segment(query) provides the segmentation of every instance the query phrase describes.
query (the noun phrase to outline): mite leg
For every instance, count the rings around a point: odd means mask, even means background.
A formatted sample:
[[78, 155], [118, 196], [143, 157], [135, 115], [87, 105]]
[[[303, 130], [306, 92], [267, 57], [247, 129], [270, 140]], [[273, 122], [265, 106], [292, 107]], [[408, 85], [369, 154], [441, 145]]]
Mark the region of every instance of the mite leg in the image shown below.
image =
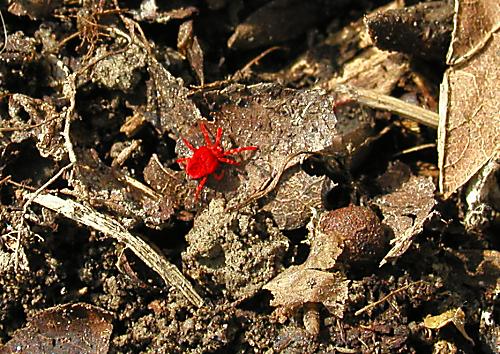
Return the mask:
[[206, 176], [202, 178], [201, 181], [200, 181], [195, 193], [195, 201], [198, 200], [199, 195], [205, 184], [207, 182], [208, 176]]
[[226, 158], [220, 157], [222, 158], [218, 158], [218, 161], [228, 164], [235, 165], [239, 165], [239, 162]]
[[204, 137], [206, 144], [207, 147], [211, 147], [212, 145], [212, 143], [210, 139], [208, 131], [204, 123], [202, 122], [200, 122], [200, 128]]
[[235, 148], [225, 151], [223, 155], [224, 156], [236, 154], [243, 151], [252, 150], [250, 151], [256, 150], [259, 148], [255, 146], [246, 146], [248, 147], [243, 147]]

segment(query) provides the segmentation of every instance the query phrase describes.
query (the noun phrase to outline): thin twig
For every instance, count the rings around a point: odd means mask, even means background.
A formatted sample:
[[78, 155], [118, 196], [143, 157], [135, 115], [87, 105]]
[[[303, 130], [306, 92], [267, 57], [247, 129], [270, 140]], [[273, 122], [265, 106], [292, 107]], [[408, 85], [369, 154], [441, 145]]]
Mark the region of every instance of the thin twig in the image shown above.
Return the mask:
[[174, 264], [170, 263], [164, 256], [156, 251], [141, 238], [132, 234], [121, 224], [117, 221], [106, 215], [102, 214], [88, 206], [81, 204], [69, 199], [63, 199], [57, 196], [49, 194], [40, 194], [34, 198], [34, 202], [63, 215], [68, 218], [101, 232], [108, 237], [111, 237], [124, 244], [135, 254], [149, 267], [158, 273], [166, 283], [172, 285], [186, 297], [194, 306], [201, 307], [204, 305], [204, 301], [189, 282]]
[[18, 259], [19, 257], [19, 252], [21, 241], [22, 236], [25, 224], [25, 214], [27, 213], [27, 209], [36, 197], [38, 195], [42, 192], [51, 184], [56, 180], [67, 170], [72, 167], [74, 163], [72, 162], [62, 168], [52, 177], [45, 183], [40, 187], [33, 193], [29, 194], [30, 196], [24, 204], [20, 220], [18, 225], [17, 236], [14, 253], [13, 258], [14, 256], [14, 269], [17, 270], [19, 265]]
[[51, 122], [60, 118], [60, 116], [56, 116], [51, 118], [50, 118], [39, 123], [22, 127], [0, 127], [0, 132], [8, 132], [21, 131], [25, 131], [39, 127]]
[[2, 12], [1, 10], [0, 12], [0, 19], [2, 23], [2, 27], [4, 35], [4, 42], [2, 46], [2, 50], [1, 48], [0, 53], [1, 55], [3, 52], [7, 47], [8, 42], [8, 38], [6, 26]]
[[390, 298], [391, 297], [407, 289], [412, 286], [423, 283], [425, 281], [421, 280], [418, 280], [420, 281], [413, 282], [391, 292], [387, 295], [377, 301], [374, 302], [366, 306], [355, 312], [356, 317], [357, 316], [378, 305], [384, 302]]
[[424, 144], [409, 148], [401, 151], [397, 153], [392, 156], [394, 158], [411, 153], [417, 152], [423, 150], [432, 148], [433, 149], [437, 148], [435, 143], [427, 143], [429, 144]]
[[370, 107], [376, 109], [385, 110], [424, 125], [437, 129], [439, 122], [439, 114], [412, 104], [407, 103], [399, 99], [370, 90], [355, 87], [346, 85], [341, 85], [336, 90], [337, 93], [346, 95], [350, 100]]

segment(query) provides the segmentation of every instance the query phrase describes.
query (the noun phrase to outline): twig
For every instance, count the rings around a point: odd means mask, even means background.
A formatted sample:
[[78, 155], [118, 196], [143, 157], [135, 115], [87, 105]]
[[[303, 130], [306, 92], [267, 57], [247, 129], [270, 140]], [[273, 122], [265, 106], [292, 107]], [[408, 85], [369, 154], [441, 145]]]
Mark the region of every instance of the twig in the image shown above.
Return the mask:
[[406, 149], [401, 151], [397, 153], [392, 156], [394, 158], [411, 153], [416, 152], [427, 149], [432, 148], [432, 149], [436, 148], [436, 144], [434, 143], [427, 143], [429, 144], [424, 144]]
[[355, 312], [356, 317], [357, 316], [378, 305], [384, 302], [390, 298], [391, 297], [405, 290], [414, 285], [416, 285], [425, 282], [422, 280], [418, 280], [420, 281], [413, 282], [391, 292], [390, 293], [379, 300], [372, 303], [366, 306]]
[[2, 50], [1, 48], [0, 53], [1, 55], [3, 52], [7, 47], [8, 42], [8, 38], [7, 31], [4, 19], [2, 12], [1, 10], [0, 13], [0, 19], [2, 23], [2, 27], [4, 35], [4, 42], [2, 46]]
[[104, 215], [89, 207], [81, 204], [69, 199], [63, 199], [54, 195], [48, 194], [41, 194], [32, 199], [34, 202], [63, 215], [77, 222], [85, 225], [103, 233], [105, 235], [125, 244], [129, 248], [149, 267], [158, 273], [165, 282], [175, 287], [195, 306], [200, 307], [204, 305], [204, 301], [189, 282], [174, 264], [170, 263], [165, 257], [157, 252], [143, 240], [127, 231], [123, 225], [108, 216]]
[[56, 180], [67, 170], [73, 166], [73, 162], [70, 163], [62, 168], [52, 177], [45, 183], [40, 187], [33, 193], [29, 194], [30, 197], [27, 199], [23, 206], [23, 208], [18, 226], [17, 237], [14, 252], [14, 269], [17, 270], [19, 265], [18, 260], [22, 234], [23, 233], [23, 229], [25, 225], [25, 216], [28, 208], [35, 198], [51, 184]]
[[370, 90], [355, 87], [346, 85], [341, 85], [336, 90], [337, 93], [344, 94], [351, 100], [375, 109], [385, 110], [424, 125], [437, 129], [439, 122], [439, 115], [431, 111], [403, 101], [399, 99]]
[[0, 181], [0, 186], [6, 182], [7, 182], [11, 179], [11, 175], [9, 175], [5, 177], [1, 180]]
[[59, 116], [55, 116], [39, 123], [32, 125], [21, 127], [0, 127], [0, 132], [9, 132], [20, 131], [24, 131], [36, 128], [51, 122], [60, 118]]

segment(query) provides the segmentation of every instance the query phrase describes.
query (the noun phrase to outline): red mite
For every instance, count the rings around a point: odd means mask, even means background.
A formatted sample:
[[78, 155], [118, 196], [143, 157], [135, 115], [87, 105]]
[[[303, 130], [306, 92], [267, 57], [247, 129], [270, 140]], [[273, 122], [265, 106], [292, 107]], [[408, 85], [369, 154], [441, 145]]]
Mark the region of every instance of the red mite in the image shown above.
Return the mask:
[[196, 179], [200, 181], [195, 193], [195, 200], [197, 200], [200, 193], [207, 181], [209, 175], [214, 175], [215, 179], [219, 181], [223, 178], [223, 171], [217, 174], [216, 172], [222, 163], [233, 165], [240, 164], [226, 156], [237, 154], [246, 150], [258, 150], [257, 146], [251, 146], [235, 148], [226, 151], [221, 147], [222, 128], [217, 128], [216, 139], [214, 143], [211, 142], [207, 129], [204, 123], [200, 121], [200, 128], [205, 140], [206, 145], [196, 148], [188, 141], [183, 137], [182, 140], [187, 147], [193, 152], [192, 156], [177, 159], [177, 162], [184, 165], [186, 174], [192, 179]]

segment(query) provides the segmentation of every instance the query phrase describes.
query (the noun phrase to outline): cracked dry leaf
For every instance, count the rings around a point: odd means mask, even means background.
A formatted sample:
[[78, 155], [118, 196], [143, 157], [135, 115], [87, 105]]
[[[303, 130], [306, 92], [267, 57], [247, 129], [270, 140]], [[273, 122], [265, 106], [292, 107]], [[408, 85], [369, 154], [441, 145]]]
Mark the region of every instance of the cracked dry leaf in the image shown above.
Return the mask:
[[95, 306], [83, 303], [61, 305], [43, 310], [29, 318], [26, 327], [20, 329], [15, 332], [12, 339], [0, 348], [0, 353], [51, 353], [55, 354], [70, 353], [94, 354], [107, 353], [109, 348], [109, 340], [113, 329], [111, 313]]
[[449, 50], [447, 56], [447, 63], [452, 65], [469, 57], [484, 46], [490, 39], [492, 34], [498, 30], [500, 26], [500, 7], [497, 0], [478, 0], [474, 1], [456, 0], [454, 2], [455, 11], [453, 32]]
[[453, 323], [463, 336], [468, 340], [474, 345], [474, 342], [470, 336], [466, 332], [464, 327], [465, 321], [465, 315], [464, 311], [460, 308], [456, 309], [451, 309], [439, 315], [433, 316], [428, 316], [425, 318], [423, 323], [426, 328], [433, 329], [439, 329], [445, 326], [450, 323]]
[[440, 189], [446, 199], [479, 171], [490, 159], [500, 153], [500, 87], [499, 83], [500, 58], [498, 54], [500, 50], [500, 8], [497, 1], [485, 0], [471, 2], [457, 1], [452, 42], [448, 56], [448, 64], [455, 64], [446, 71], [441, 85], [440, 104], [440, 122], [438, 132], [438, 145], [440, 176]]
[[389, 194], [380, 196], [373, 201], [380, 209], [384, 217], [383, 223], [390, 227], [393, 231], [395, 238], [391, 240], [392, 248], [380, 263], [381, 266], [388, 262], [401, 256], [410, 246], [414, 237], [422, 231], [424, 222], [429, 216], [436, 202], [434, 198], [434, 194], [435, 186], [431, 178], [420, 176], [412, 176], [408, 181], [404, 183], [396, 190]]
[[[340, 152], [349, 156], [350, 149], [361, 144], [372, 131], [371, 117], [363, 115], [354, 117], [343, 116], [337, 119], [333, 109], [336, 103], [336, 97], [321, 89], [303, 90], [288, 89], [274, 84], [258, 84], [253, 86], [231, 85], [223, 90], [204, 93], [203, 98], [210, 106], [215, 121], [207, 126], [214, 134], [215, 126], [223, 128], [222, 144], [225, 149], [237, 146], [258, 146], [258, 150], [252, 153], [246, 152], [241, 156], [242, 165], [238, 168], [229, 168], [224, 178], [224, 185], [215, 183], [209, 186], [224, 191], [230, 206], [237, 204], [259, 190], [275, 176], [280, 167], [285, 164], [289, 156], [305, 151]], [[297, 157], [290, 162], [277, 186], [268, 196], [261, 200], [263, 209], [272, 213], [276, 222], [281, 229], [295, 229], [305, 225], [311, 214], [311, 207], [321, 208], [321, 185], [323, 178], [306, 174], [299, 166], [300, 158]], [[203, 139], [199, 131], [195, 131], [188, 139], [193, 141], [196, 147], [203, 143]], [[178, 143], [178, 156], [190, 155], [189, 149]]]
[[204, 54], [199, 42], [198, 38], [194, 32], [193, 25], [193, 20], [190, 20], [183, 23], [179, 28], [177, 43], [177, 46], [180, 53], [186, 57], [192, 69], [196, 75], [201, 86], [205, 85], [204, 84]]
[[347, 299], [349, 282], [341, 272], [327, 272], [319, 270], [307, 268], [301, 265], [288, 268], [264, 286], [263, 288], [270, 291], [274, 297], [270, 305], [277, 307], [276, 314], [280, 321], [284, 321], [292, 312], [307, 303], [321, 303], [334, 315], [340, 318], [343, 317], [344, 306]]
[[186, 134], [190, 126], [202, 118], [198, 109], [192, 100], [188, 97], [189, 91], [185, 86], [183, 80], [174, 76], [159, 62], [151, 55], [148, 59], [147, 69], [151, 79], [147, 81], [147, 98], [148, 100], [145, 111], [146, 111], [145, 117], [155, 128], [163, 134], [171, 131], [177, 136]]

